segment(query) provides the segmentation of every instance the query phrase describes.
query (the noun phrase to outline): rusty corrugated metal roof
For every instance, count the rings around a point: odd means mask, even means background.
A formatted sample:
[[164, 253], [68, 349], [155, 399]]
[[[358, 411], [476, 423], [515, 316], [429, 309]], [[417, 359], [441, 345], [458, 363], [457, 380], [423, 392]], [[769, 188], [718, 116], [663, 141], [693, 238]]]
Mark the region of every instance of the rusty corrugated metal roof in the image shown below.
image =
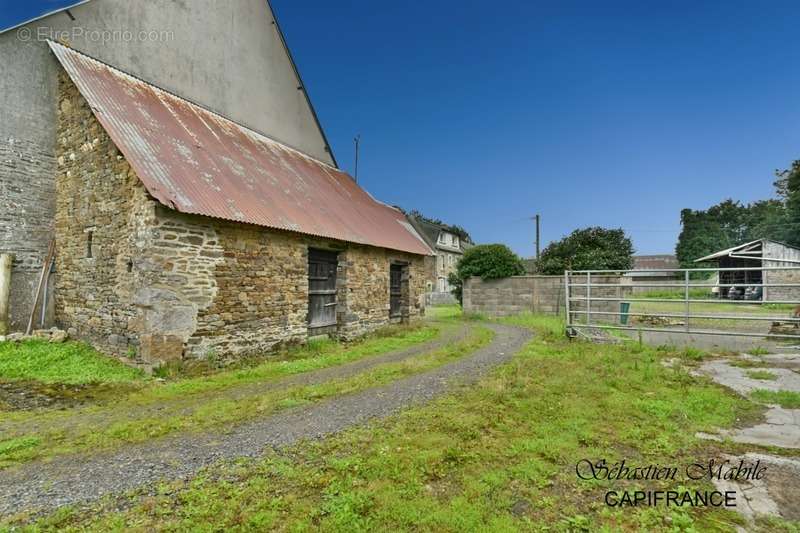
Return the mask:
[[93, 110], [96, 116], [152, 196], [166, 206], [180, 212], [207, 216], [424, 255], [433, 253], [399, 210], [377, 201], [343, 172], [192, 103], [57, 43], [50, 42], [50, 47]]

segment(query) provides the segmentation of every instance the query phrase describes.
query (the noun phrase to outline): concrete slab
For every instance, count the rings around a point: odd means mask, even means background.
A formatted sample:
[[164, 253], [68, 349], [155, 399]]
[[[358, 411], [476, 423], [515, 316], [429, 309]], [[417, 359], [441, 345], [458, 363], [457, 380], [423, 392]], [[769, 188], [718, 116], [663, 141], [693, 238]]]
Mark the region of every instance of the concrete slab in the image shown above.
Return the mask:
[[[763, 389], [774, 391], [785, 390], [800, 392], [800, 375], [790, 369], [774, 366], [765, 366], [761, 368], [742, 368], [730, 365], [731, 360], [717, 360], [707, 361], [699, 368], [699, 372], [710, 377], [715, 381], [734, 390], [745, 396], [754, 390]], [[761, 380], [748, 377], [747, 372], [753, 370], [765, 370], [777, 375], [777, 380]]]
[[732, 456], [723, 456], [733, 464], [738, 464], [741, 459], [747, 464], [755, 464], [758, 460], [764, 467], [764, 473], [761, 479], [744, 480], [740, 481], [728, 480], [714, 480], [714, 486], [721, 491], [735, 491], [737, 495], [736, 500], [737, 504], [736, 510], [751, 521], [758, 515], [766, 515], [779, 516], [788, 520], [800, 520], [800, 485], [797, 481], [800, 477], [800, 461], [793, 459], [754, 453], [748, 453], [740, 457]]
[[770, 406], [765, 415], [766, 422], [751, 427], [721, 432], [735, 442], [794, 449], [800, 449], [800, 409], [785, 409], [778, 406]]

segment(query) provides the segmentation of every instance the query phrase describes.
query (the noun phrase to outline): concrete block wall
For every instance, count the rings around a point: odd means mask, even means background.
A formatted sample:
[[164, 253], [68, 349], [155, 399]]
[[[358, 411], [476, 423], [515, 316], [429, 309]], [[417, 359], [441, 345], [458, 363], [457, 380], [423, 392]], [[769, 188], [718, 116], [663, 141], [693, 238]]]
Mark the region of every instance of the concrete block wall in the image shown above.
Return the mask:
[[476, 276], [466, 281], [463, 291], [463, 308], [465, 312], [482, 314], [493, 317], [509, 316], [525, 312], [532, 312], [552, 314], [562, 313], [564, 308], [563, 277], [559, 276], [517, 276], [496, 280], [483, 280]]
[[[565, 314], [564, 276], [518, 276], [495, 280], [483, 280], [477, 277], [470, 278], [465, 284], [463, 295], [463, 310], [468, 313], [477, 313], [492, 317], [508, 316], [528, 312], [548, 314]], [[625, 298], [631, 294], [631, 288], [625, 285], [629, 282], [620, 276], [593, 276], [591, 296], [603, 298]], [[591, 311], [596, 312], [619, 312], [619, 301], [592, 301]], [[572, 276], [572, 297], [586, 297], [587, 288], [573, 285], [586, 285], [586, 276]], [[613, 323], [618, 321], [618, 316], [597, 314], [592, 317], [592, 322], [602, 322]], [[585, 311], [587, 307], [585, 301], [572, 301], [571, 311]], [[580, 322], [585, 321], [586, 313], [574, 313], [573, 320]], [[596, 284], [613, 285], [605, 287], [593, 286]]]

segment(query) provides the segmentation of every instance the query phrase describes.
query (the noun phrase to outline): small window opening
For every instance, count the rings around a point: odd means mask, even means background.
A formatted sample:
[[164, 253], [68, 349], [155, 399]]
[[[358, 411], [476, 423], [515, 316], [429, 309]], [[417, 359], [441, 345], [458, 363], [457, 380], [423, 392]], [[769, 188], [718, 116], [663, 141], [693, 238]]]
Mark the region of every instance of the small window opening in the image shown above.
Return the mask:
[[93, 238], [93, 232], [94, 231], [91, 230], [87, 231], [87, 238], [86, 257], [88, 258], [92, 258], [93, 256], [92, 252]]
[[133, 263], [132, 259], [128, 259], [127, 264], [127, 272], [132, 272], [133, 268]]

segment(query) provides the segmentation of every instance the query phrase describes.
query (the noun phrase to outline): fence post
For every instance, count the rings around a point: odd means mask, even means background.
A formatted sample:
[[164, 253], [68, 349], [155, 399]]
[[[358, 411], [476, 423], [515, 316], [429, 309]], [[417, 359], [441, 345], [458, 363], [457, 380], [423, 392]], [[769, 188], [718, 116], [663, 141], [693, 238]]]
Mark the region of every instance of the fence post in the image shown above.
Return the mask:
[[568, 331], [571, 327], [570, 297], [569, 278], [569, 271], [565, 270], [564, 277], [565, 308], [566, 316], [566, 323]]
[[587, 305], [586, 314], [586, 322], [587, 326], [591, 326], [591, 272], [587, 272], [586, 281], [587, 281], [586, 286], [586, 301]]
[[685, 278], [685, 329], [688, 333], [690, 329], [689, 321], [690, 311], [690, 301], [689, 303], [690, 295], [690, 274], [689, 270], [686, 270], [684, 280]]
[[10, 331], [9, 308], [10, 287], [11, 269], [13, 259], [13, 255], [9, 254], [0, 254], [0, 335], [7, 335]]

